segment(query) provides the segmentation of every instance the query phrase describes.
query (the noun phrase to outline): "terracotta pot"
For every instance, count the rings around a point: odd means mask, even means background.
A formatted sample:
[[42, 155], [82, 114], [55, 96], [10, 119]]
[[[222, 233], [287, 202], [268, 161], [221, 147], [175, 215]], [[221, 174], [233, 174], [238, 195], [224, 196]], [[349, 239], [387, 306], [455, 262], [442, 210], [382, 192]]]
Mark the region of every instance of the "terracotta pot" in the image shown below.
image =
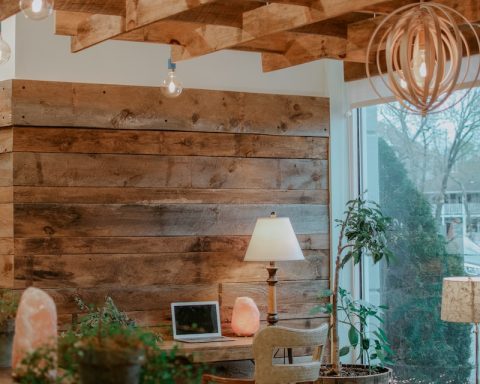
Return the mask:
[[[382, 372], [370, 375], [351, 377], [333, 377], [323, 376], [319, 378], [316, 384], [389, 384], [391, 380], [392, 374], [392, 370], [388, 368], [382, 368]], [[344, 364], [343, 367], [344, 369], [353, 368], [365, 368], [365, 366], [357, 365], [350, 365]]]
[[97, 349], [88, 349], [82, 350], [82, 355], [79, 360], [80, 383], [84, 384], [138, 384], [140, 379], [141, 367], [145, 358], [144, 350], [112, 350], [99, 348]]
[[7, 368], [11, 367], [12, 357], [12, 350], [14, 334], [14, 319], [9, 320], [0, 327], [0, 368]]

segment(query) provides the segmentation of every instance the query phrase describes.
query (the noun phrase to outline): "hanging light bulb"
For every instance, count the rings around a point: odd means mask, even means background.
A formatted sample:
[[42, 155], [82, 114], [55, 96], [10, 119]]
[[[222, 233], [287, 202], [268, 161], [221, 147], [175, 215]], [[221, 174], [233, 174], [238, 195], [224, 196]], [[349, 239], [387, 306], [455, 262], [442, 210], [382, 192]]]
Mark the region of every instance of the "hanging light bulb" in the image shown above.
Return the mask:
[[161, 86], [162, 93], [167, 97], [172, 98], [178, 97], [182, 93], [183, 87], [181, 82], [177, 78], [175, 73], [176, 65], [169, 58], [168, 63], [168, 67], [169, 71], [167, 77], [163, 82]]
[[3, 40], [1, 33], [1, 21], [0, 24], [0, 65], [4, 64], [9, 61], [9, 60], [11, 56], [11, 49], [8, 43]]
[[52, 14], [54, 4], [54, 0], [20, 0], [19, 5], [25, 16], [30, 19], [35, 20], [41, 20], [46, 18]]
[[412, 62], [412, 68], [415, 81], [420, 87], [424, 87], [427, 74], [426, 56], [425, 47], [425, 32], [421, 31], [418, 35], [414, 42]]

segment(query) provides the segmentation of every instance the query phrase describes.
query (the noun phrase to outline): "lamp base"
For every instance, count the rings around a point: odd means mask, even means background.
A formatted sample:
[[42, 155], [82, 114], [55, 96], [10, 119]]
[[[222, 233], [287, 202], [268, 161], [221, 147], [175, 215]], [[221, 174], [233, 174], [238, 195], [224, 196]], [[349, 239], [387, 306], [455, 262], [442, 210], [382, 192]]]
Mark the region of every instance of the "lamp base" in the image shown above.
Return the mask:
[[267, 317], [267, 321], [269, 326], [276, 325], [277, 321], [278, 323], [279, 318], [277, 313], [268, 313]]
[[279, 320], [277, 311], [276, 300], [276, 285], [278, 281], [276, 274], [278, 269], [275, 265], [275, 262], [270, 262], [269, 266], [266, 267], [267, 271], [268, 271], [269, 277], [267, 280], [269, 293], [268, 300], [268, 310], [267, 321], [269, 326], [274, 326]]

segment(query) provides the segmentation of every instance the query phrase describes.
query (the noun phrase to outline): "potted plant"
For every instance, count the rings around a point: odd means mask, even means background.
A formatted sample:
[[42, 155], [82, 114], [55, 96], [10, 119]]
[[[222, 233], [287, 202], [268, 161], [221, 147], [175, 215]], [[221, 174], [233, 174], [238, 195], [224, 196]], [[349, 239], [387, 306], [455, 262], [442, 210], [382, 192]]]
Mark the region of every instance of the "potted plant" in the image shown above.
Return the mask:
[[102, 324], [101, 320], [97, 328], [92, 330], [95, 332], [88, 333], [81, 336], [75, 345], [78, 356], [78, 366], [80, 381], [83, 384], [93, 384], [101, 382], [107, 384], [139, 384], [141, 368], [145, 358], [145, 347], [139, 334], [136, 329], [134, 329], [115, 324]]
[[[59, 340], [58, 357], [59, 365], [72, 377], [77, 378], [73, 382], [90, 383], [129, 383], [154, 384], [160, 383], [167, 384], [199, 384], [205, 367], [200, 364], [193, 364], [191, 360], [184, 356], [178, 356], [176, 348], [166, 352], [159, 347], [163, 339], [157, 334], [137, 327], [136, 323], [123, 312], [118, 309], [111, 298], [107, 297], [102, 307], [87, 305], [77, 296], [75, 300], [80, 310], [85, 313], [73, 329], [63, 334]], [[137, 380], [140, 372], [140, 381]]]
[[18, 296], [14, 291], [7, 289], [2, 289], [0, 292], [0, 368], [7, 368], [11, 366], [12, 350], [14, 331], [14, 321], [18, 305]]
[[[349, 261], [358, 264], [364, 256], [372, 257], [374, 264], [384, 259], [388, 262], [393, 255], [387, 246], [387, 233], [391, 227], [393, 220], [384, 216], [376, 203], [367, 201], [360, 197], [347, 203], [344, 220], [336, 220], [340, 228], [335, 265], [333, 288], [322, 293], [322, 297], [331, 297], [330, 302], [316, 307], [313, 312], [323, 312], [330, 315], [331, 321], [330, 335], [332, 348], [332, 361], [330, 366], [322, 369], [318, 384], [337, 383], [363, 383], [388, 384], [391, 374], [391, 370], [383, 366], [389, 362], [392, 354], [387, 338], [381, 327], [382, 321], [382, 311], [386, 308], [381, 306], [377, 307], [366, 302], [358, 300], [354, 300], [350, 294], [339, 286], [340, 271]], [[352, 349], [357, 349], [359, 353], [359, 359], [363, 358], [366, 365], [341, 365], [340, 357], [348, 354]], [[340, 323], [348, 327], [348, 344], [340, 348], [338, 332]], [[376, 325], [370, 321], [375, 320]]]

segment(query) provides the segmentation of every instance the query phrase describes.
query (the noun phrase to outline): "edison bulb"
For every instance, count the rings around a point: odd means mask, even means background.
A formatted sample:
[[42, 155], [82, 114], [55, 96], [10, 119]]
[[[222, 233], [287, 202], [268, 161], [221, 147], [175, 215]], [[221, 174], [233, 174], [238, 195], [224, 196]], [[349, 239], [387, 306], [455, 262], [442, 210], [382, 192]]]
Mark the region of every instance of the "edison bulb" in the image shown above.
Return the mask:
[[172, 98], [177, 97], [182, 93], [183, 87], [181, 83], [176, 77], [175, 72], [171, 69], [168, 73], [167, 77], [163, 82], [161, 88], [163, 94], [167, 97], [168, 97]]
[[11, 54], [11, 48], [10, 48], [9, 44], [4, 41], [0, 35], [0, 65], [4, 64], [9, 61]]
[[46, 18], [52, 14], [54, 4], [54, 0], [20, 0], [19, 4], [21, 9], [26, 17], [33, 20], [41, 20]]

